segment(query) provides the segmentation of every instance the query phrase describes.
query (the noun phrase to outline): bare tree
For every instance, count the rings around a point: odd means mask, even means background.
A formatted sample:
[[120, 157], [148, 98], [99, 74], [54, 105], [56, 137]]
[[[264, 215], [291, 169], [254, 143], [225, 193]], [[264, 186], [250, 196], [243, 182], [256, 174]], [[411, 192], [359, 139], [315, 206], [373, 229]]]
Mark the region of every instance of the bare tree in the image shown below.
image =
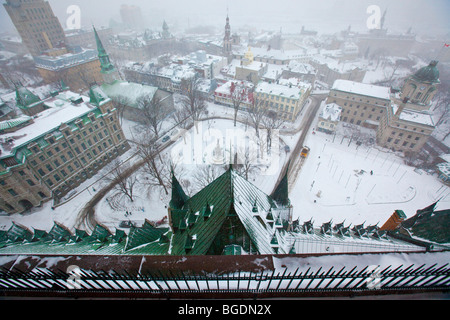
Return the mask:
[[159, 135], [165, 115], [165, 110], [164, 106], [161, 102], [161, 99], [158, 97], [146, 94], [138, 97], [136, 101], [136, 105], [139, 109], [140, 115], [140, 121], [145, 127], [149, 127], [158, 140]]
[[134, 189], [138, 180], [136, 175], [130, 173], [131, 169], [129, 165], [125, 164], [121, 164], [117, 158], [112, 164], [114, 168], [106, 178], [106, 180], [110, 182], [115, 183], [114, 189], [123, 194], [127, 196], [132, 203], [134, 200]]
[[121, 126], [123, 122], [123, 116], [126, 108], [130, 106], [131, 104], [131, 100], [127, 97], [123, 95], [119, 95], [115, 97], [111, 99], [112, 100], [117, 110], [120, 121]]
[[251, 125], [253, 126], [256, 132], [256, 135], [259, 139], [260, 133], [259, 135], [260, 124], [261, 126], [263, 120], [266, 115], [267, 111], [266, 107], [264, 105], [264, 101], [262, 100], [257, 99], [253, 99], [252, 104], [248, 111], [248, 113], [250, 120]]
[[255, 150], [251, 150], [248, 146], [246, 147], [241, 147], [236, 151], [234, 165], [234, 169], [248, 180], [250, 174], [256, 171], [257, 167], [257, 155]]
[[[172, 113], [171, 118], [171, 119], [175, 126], [179, 128], [181, 130], [186, 130], [189, 126], [189, 121], [190, 117], [189, 114], [185, 108], [176, 108], [176, 110]], [[187, 135], [183, 134], [183, 138], [185, 143], [186, 143], [186, 136]]]
[[185, 111], [187, 115], [191, 118], [195, 125], [198, 133], [198, 129], [197, 122], [201, 119], [202, 115], [206, 113], [206, 102], [203, 96], [199, 90], [200, 79], [195, 77], [184, 80], [182, 86], [182, 91], [183, 95], [181, 99], [181, 106]]
[[237, 84], [237, 85], [233, 82], [232, 81], [230, 89], [231, 99], [233, 104], [234, 112], [234, 125], [236, 128], [237, 121], [237, 117], [238, 113], [241, 103], [245, 100], [247, 96], [247, 92], [246, 91], [245, 86]]
[[279, 117], [278, 113], [275, 112], [271, 110], [269, 110], [263, 118], [262, 121], [264, 127], [267, 131], [267, 146], [269, 151], [272, 145], [272, 139], [274, 131], [279, 129], [285, 122], [285, 120], [280, 117]]
[[163, 187], [166, 194], [169, 194], [168, 189], [168, 181], [171, 181], [166, 177], [168, 176], [167, 169], [167, 162], [164, 162], [159, 155], [159, 151], [157, 146], [154, 142], [155, 138], [149, 131], [148, 133], [141, 135], [138, 141], [134, 141], [137, 147], [139, 157], [144, 161], [144, 167], [143, 169], [150, 179], [148, 179], [148, 183], [159, 186]]
[[222, 166], [218, 165], [209, 164], [207, 165], [202, 165], [198, 167], [193, 177], [196, 184], [199, 189], [201, 189], [205, 187], [211, 183], [219, 177], [223, 172], [224, 171]]

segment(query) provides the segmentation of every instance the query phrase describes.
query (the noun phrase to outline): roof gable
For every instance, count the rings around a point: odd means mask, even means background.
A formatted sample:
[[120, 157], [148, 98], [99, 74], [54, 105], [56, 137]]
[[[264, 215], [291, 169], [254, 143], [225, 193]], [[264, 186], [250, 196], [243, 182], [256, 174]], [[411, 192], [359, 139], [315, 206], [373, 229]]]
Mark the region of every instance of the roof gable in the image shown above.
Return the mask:
[[210, 250], [224, 252], [222, 246], [234, 244], [241, 245], [237, 243], [225, 243], [229, 240], [218, 239], [219, 235], [223, 238], [226, 233], [231, 237], [236, 237], [230, 225], [239, 230], [251, 240], [252, 247], [262, 254], [274, 254], [273, 247], [270, 243], [275, 232], [269, 220], [278, 208], [274, 201], [267, 195], [230, 168], [229, 170], [188, 200], [182, 208], [171, 212], [172, 226], [174, 230], [174, 235], [172, 245], [172, 254], [182, 255], [187, 254], [207, 254]]

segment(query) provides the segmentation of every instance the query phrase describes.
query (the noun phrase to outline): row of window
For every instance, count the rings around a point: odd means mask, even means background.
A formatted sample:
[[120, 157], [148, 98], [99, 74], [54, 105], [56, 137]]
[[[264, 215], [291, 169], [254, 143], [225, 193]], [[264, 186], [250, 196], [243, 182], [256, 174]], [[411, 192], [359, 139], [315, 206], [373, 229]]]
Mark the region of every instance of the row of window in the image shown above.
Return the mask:
[[[378, 100], [374, 99], [373, 101], [369, 100], [366, 100], [366, 103], [371, 104], [387, 106], [389, 104], [386, 102], [379, 102]], [[342, 96], [340, 96], [338, 97], [337, 93], [334, 93], [333, 96], [335, 97], [342, 98]], [[356, 101], [355, 96], [353, 96], [352, 95], [351, 100]], [[350, 100], [350, 96], [346, 96], [346, 98], [344, 99]], [[363, 99], [361, 98], [358, 99], [360, 100], [358, 101], [363, 102]]]
[[416, 143], [411, 143], [407, 141], [403, 141], [402, 143], [399, 142], [402, 140], [398, 139], [395, 139], [390, 137], [387, 139], [387, 143], [391, 143], [394, 139], [394, 142], [392, 142], [396, 145], [400, 145], [403, 147], [407, 147], [409, 143], [409, 148], [413, 149], [416, 145]]

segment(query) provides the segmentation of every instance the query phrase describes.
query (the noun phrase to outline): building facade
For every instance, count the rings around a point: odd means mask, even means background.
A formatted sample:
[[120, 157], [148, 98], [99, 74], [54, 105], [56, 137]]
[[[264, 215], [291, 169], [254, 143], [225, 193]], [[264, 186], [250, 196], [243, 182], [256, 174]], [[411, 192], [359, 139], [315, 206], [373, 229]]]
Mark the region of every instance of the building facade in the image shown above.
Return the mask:
[[30, 0], [26, 1], [20, 0], [6, 0], [4, 6], [22, 39], [24, 44], [33, 56], [37, 56], [48, 50], [55, 48], [63, 48], [66, 44], [65, 35], [62, 27], [57, 18], [54, 14], [48, 2], [43, 0]]
[[291, 85], [289, 86], [278, 84], [273, 84], [265, 82], [259, 82], [255, 89], [255, 99], [264, 105], [263, 106], [277, 113], [279, 118], [289, 121], [294, 121], [303, 109], [311, 92], [311, 86], [305, 85], [295, 86]]
[[336, 130], [341, 117], [342, 109], [339, 105], [334, 103], [325, 105], [324, 109], [320, 113], [317, 125], [317, 130], [323, 132], [330, 134], [333, 134]]
[[90, 97], [81, 96], [69, 91], [60, 92], [57, 96], [42, 101], [47, 108], [25, 126], [18, 126], [17, 131], [1, 134], [0, 177], [0, 209], [10, 214], [23, 212], [53, 198], [56, 203], [70, 191], [92, 176], [112, 160], [129, 149], [129, 145], [124, 135], [119, 122], [117, 112], [109, 98], [97, 86], [90, 89]]
[[71, 53], [59, 54], [54, 56], [48, 55], [41, 55], [35, 58], [35, 65], [39, 73], [47, 84], [58, 83], [62, 80], [73, 92], [78, 92], [86, 90], [92, 85], [96, 83], [101, 83], [103, 79], [101, 72], [100, 62], [96, 51], [92, 49], [84, 49], [79, 47], [74, 49]]
[[371, 128], [377, 128], [379, 125], [386, 112], [387, 107], [391, 105], [390, 88], [383, 87], [344, 80], [336, 80], [330, 92], [326, 102], [327, 104], [334, 103], [342, 107], [341, 121], [360, 126]]

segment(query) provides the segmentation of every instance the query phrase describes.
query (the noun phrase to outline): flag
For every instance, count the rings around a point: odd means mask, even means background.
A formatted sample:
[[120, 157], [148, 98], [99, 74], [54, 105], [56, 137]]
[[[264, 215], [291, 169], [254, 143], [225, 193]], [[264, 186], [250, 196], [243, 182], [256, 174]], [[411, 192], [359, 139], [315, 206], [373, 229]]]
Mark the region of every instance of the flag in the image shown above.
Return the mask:
[[450, 47], [450, 44], [445, 43], [444, 46], [445, 47]]

